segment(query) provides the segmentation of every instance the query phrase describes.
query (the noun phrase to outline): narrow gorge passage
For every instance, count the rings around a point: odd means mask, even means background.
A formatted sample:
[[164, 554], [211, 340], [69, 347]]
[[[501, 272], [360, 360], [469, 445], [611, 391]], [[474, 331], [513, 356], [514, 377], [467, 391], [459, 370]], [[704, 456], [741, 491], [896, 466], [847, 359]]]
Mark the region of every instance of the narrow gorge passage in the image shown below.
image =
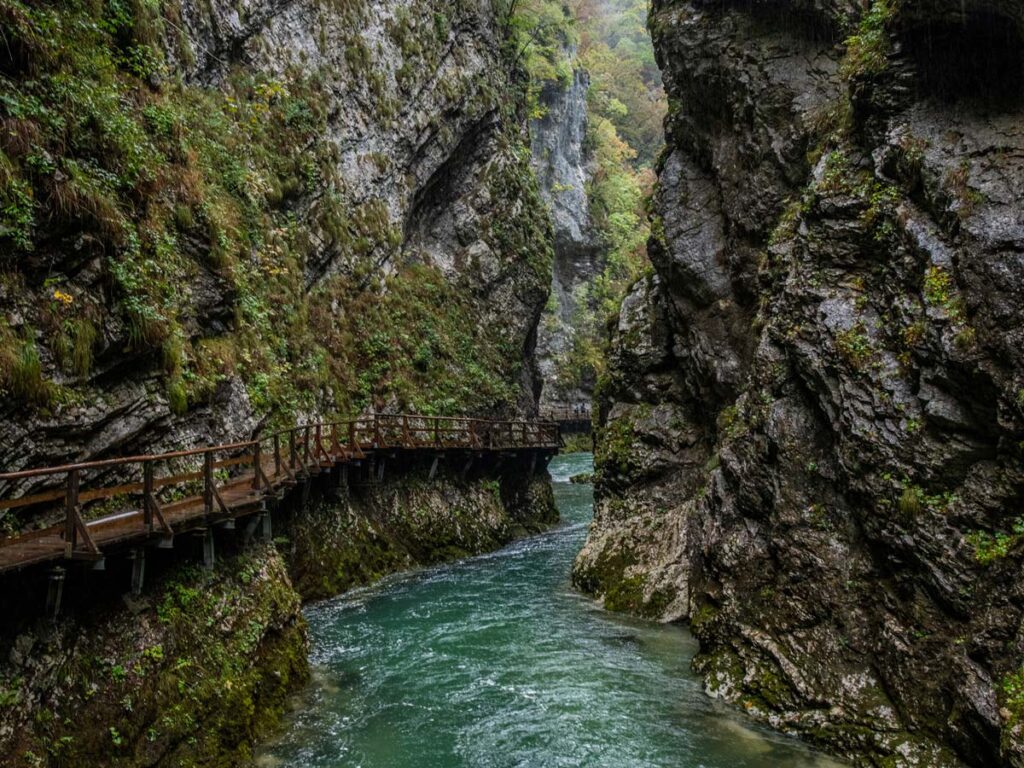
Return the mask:
[[562, 524], [548, 533], [520, 541], [500, 551], [454, 564], [399, 576], [309, 608], [313, 683], [297, 697], [283, 732], [257, 761], [261, 768], [509, 766], [667, 766], [713, 768], [825, 767], [836, 764], [813, 754], [804, 744], [760, 729], [704, 695], [689, 662], [697, 647], [686, 629], [609, 614], [571, 588], [568, 574], [592, 513], [592, 487], [568, 482], [572, 475], [591, 470], [590, 454], [556, 456], [550, 467]]

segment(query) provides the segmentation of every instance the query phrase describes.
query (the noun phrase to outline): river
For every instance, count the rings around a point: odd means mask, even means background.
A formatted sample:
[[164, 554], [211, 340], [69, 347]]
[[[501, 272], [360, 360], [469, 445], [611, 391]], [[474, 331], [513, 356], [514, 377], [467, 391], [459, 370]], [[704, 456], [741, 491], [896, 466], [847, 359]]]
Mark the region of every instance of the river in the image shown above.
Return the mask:
[[589, 453], [555, 457], [550, 468], [562, 521], [556, 530], [515, 543], [498, 552], [397, 577], [307, 609], [312, 639], [313, 682], [298, 699], [281, 735], [264, 749], [257, 761], [261, 767], [314, 768], [553, 768], [559, 766], [717, 768], [820, 768], [837, 765], [795, 740], [765, 731], [705, 695], [689, 664], [697, 644], [685, 629], [611, 615], [570, 587], [571, 561], [582, 545], [592, 510], [592, 487], [568, 483], [569, 476], [591, 470]]

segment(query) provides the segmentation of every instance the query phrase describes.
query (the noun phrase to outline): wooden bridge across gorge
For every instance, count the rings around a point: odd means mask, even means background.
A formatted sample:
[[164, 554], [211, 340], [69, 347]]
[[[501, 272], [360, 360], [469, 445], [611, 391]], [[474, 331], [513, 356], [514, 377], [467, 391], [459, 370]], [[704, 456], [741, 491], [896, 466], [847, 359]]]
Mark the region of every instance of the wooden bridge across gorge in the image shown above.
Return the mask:
[[[529, 454], [550, 456], [560, 447], [559, 425], [552, 421], [494, 420], [413, 415], [377, 415], [345, 421], [309, 424], [256, 439], [154, 455], [131, 456], [0, 474], [0, 514], [28, 507], [59, 521], [49, 526], [0, 540], [0, 574], [46, 563], [59, 564], [69, 561], [101, 561], [109, 550], [171, 545], [174, 535], [211, 530], [213, 525], [232, 526], [237, 518], [247, 518], [253, 528], [262, 523], [264, 533], [269, 536], [269, 503], [281, 500], [288, 491], [321, 473], [380, 459], [374, 466], [383, 469], [383, 458], [404, 450], [433, 454], [432, 476], [438, 460], [448, 454]], [[40, 489], [12, 498], [3, 498], [25, 487]]]

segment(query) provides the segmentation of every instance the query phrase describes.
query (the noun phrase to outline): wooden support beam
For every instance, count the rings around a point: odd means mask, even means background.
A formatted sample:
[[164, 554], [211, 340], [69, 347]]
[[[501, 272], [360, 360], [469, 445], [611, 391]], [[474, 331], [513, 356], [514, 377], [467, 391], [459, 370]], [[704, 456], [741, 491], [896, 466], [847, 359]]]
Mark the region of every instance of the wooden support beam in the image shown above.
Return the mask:
[[203, 472], [204, 488], [203, 492], [204, 512], [207, 517], [212, 515], [214, 508], [214, 486], [213, 463], [213, 455], [210, 450], [204, 454], [204, 465]]
[[45, 611], [48, 619], [55, 621], [59, 616], [62, 604], [64, 583], [66, 572], [64, 568], [60, 567], [55, 567], [49, 572], [47, 594]]
[[213, 529], [209, 527], [205, 529], [203, 536], [203, 567], [207, 570], [213, 570], [216, 564], [215, 551], [215, 542]]
[[162, 531], [168, 536], [173, 536], [173, 530], [166, 520], [163, 511], [154, 494], [154, 470], [151, 462], [147, 462], [144, 466], [144, 496], [143, 503], [145, 528], [147, 533], [152, 533], [154, 529], [154, 519]]
[[132, 561], [131, 590], [132, 597], [139, 597], [142, 593], [144, 585], [146, 549], [140, 547], [132, 550], [130, 557]]

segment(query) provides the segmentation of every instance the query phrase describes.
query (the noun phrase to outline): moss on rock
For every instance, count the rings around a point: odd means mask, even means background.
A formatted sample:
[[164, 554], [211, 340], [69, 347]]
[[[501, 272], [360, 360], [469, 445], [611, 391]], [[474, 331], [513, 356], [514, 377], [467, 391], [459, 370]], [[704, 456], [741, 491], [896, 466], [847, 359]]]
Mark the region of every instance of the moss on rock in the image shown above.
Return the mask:
[[149, 596], [124, 608], [110, 608], [82, 624], [68, 621], [51, 630], [46, 625], [17, 639], [15, 661], [0, 672], [7, 705], [0, 731], [0, 754], [11, 767], [104, 765], [119, 768], [142, 766], [235, 766], [252, 758], [252, 744], [278, 721], [288, 694], [307, 679], [307, 640], [299, 596], [292, 587], [282, 559], [272, 546], [261, 546], [221, 563], [213, 573], [192, 567], [178, 569]]

